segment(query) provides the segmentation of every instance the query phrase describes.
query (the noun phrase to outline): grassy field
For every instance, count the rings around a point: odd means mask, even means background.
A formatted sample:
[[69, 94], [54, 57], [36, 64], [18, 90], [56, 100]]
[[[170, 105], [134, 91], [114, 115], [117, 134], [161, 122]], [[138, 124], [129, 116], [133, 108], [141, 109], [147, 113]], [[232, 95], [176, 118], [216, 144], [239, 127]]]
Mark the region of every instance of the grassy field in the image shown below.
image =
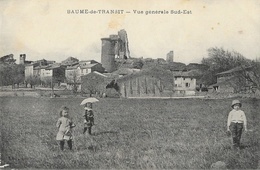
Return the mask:
[[[117, 169], [208, 169], [212, 163], [219, 161], [224, 161], [229, 169], [253, 169], [257, 168], [260, 154], [259, 140], [260, 118], [259, 120], [260, 100], [252, 99], [242, 99], [243, 104], [242, 108], [246, 113], [248, 121], [248, 128], [254, 130], [251, 132], [243, 133], [242, 138], [243, 149], [237, 151], [231, 150], [231, 140], [226, 134], [226, 127], [227, 115], [231, 108], [230, 106], [232, 99], [218, 100], [190, 99], [178, 99], [174, 100], [166, 99], [162, 100], [158, 99], [103, 99], [99, 102], [94, 104], [95, 122], [96, 124], [93, 129], [94, 136], [82, 135], [83, 127], [83, 107], [79, 105], [82, 99], [78, 98], [63, 99], [59, 98], [49, 99], [51, 98], [7, 97], [5, 98], [0, 98], [1, 106], [1, 145], [2, 161], [9, 163], [11, 168], [72, 168]], [[57, 131], [55, 124], [59, 116], [58, 111], [63, 104], [70, 108], [70, 115], [77, 126], [74, 128], [74, 150], [70, 152], [65, 144], [65, 151], [60, 151], [59, 146], [55, 139]]]

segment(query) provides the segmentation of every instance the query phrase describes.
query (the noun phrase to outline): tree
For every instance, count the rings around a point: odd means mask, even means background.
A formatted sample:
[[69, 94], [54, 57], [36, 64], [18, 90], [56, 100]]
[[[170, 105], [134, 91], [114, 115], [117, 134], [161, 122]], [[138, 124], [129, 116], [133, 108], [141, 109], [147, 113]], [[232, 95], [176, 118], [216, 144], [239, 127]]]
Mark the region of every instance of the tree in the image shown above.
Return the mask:
[[221, 72], [226, 71], [239, 66], [243, 66], [245, 67], [249, 65], [250, 65], [250, 60], [245, 58], [244, 56], [239, 53], [235, 51], [230, 52], [223, 49], [224, 48], [219, 48], [216, 47], [208, 49], [208, 58], [203, 58], [201, 62], [203, 64], [208, 66], [209, 68], [202, 77], [201, 80], [204, 84], [208, 85], [216, 83], [216, 74]]
[[25, 69], [24, 65], [18, 64], [20, 65], [15, 65], [14, 69], [13, 67], [14, 71], [14, 82], [13, 82], [15, 85], [16, 83], [19, 89], [19, 84], [24, 82], [25, 76]]
[[15, 88], [15, 84], [17, 84], [19, 89], [19, 84], [23, 82], [24, 80], [24, 71], [25, 69], [23, 65], [11, 64], [1, 64], [0, 71], [0, 85], [5, 86], [12, 85], [12, 88]]
[[5, 74], [4, 66], [2, 63], [0, 66], [0, 85], [3, 86], [5, 85], [5, 78], [4, 74]]
[[29, 85], [30, 83], [31, 88], [35, 87], [36, 84], [40, 84], [41, 81], [39, 77], [37, 76], [28, 76], [30, 77], [26, 77], [25, 80]]
[[260, 90], [260, 62], [257, 60], [251, 62], [250, 66], [246, 67], [245, 66], [241, 66], [241, 70], [242, 70], [240, 73], [236, 74], [236, 76], [241, 78], [245, 79], [247, 83], [246, 85], [251, 87], [252, 92], [255, 92], [255, 88], [256, 89]]
[[72, 89], [73, 93], [77, 93], [78, 89], [78, 85], [80, 84], [80, 76], [79, 78], [77, 70], [73, 70], [73, 72], [72, 70], [66, 78], [67, 79], [67, 83], [72, 85]]
[[51, 89], [52, 88], [54, 87], [53, 83], [54, 84], [52, 81], [52, 76], [47, 76], [49, 77], [44, 77], [42, 81], [43, 81], [44, 85], [48, 87], [48, 85]]
[[142, 60], [140, 59], [138, 59], [134, 61], [133, 62], [132, 64], [133, 68], [138, 69], [142, 69], [142, 68], [144, 64]]
[[91, 97], [93, 93], [94, 94], [99, 93], [101, 94], [105, 91], [106, 85], [108, 82], [105, 77], [102, 76], [95, 73], [89, 73], [88, 75], [82, 76], [82, 92], [87, 93], [89, 93]]
[[1, 78], [0, 80], [1, 86], [7, 86], [12, 84], [11, 79], [12, 81], [12, 70], [10, 66], [11, 65], [5, 64], [1, 64], [0, 71], [0, 76], [1, 74], [0, 78]]

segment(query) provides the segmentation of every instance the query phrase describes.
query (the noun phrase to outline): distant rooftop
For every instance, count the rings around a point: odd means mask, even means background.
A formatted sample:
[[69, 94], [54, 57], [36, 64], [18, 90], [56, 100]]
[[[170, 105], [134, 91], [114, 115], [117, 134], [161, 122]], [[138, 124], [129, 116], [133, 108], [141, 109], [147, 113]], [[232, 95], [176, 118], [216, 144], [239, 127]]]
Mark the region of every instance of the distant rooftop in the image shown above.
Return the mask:
[[76, 69], [79, 67], [82, 69], [83, 68], [91, 68], [99, 63], [91, 64], [84, 63], [82, 64], [78, 64], [73, 66], [69, 66], [68, 65], [67, 70]]

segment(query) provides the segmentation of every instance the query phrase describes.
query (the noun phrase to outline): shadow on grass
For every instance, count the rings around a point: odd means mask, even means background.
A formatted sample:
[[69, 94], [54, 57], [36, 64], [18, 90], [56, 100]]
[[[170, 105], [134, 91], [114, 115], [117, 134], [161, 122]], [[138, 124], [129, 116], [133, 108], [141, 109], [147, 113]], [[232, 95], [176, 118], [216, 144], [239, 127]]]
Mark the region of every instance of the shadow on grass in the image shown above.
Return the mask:
[[91, 151], [96, 152], [98, 151], [98, 147], [93, 145], [91, 145], [86, 148]]
[[243, 144], [241, 144], [239, 148], [237, 148], [227, 145], [228, 146], [223, 146], [224, 150], [241, 150], [249, 148], [253, 147], [252, 146], [248, 144], [247, 145]]
[[102, 131], [100, 132], [96, 132], [92, 133], [92, 136], [96, 136], [106, 134], [116, 134], [119, 132], [115, 131]]
[[252, 147], [249, 145], [240, 145], [239, 149], [241, 150]]

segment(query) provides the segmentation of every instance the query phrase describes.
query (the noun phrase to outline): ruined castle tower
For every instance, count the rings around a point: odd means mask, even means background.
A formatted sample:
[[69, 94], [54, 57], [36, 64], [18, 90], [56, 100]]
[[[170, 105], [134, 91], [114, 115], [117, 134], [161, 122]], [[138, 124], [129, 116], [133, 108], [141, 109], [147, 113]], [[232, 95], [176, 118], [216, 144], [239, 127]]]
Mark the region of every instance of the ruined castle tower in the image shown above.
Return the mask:
[[26, 54], [20, 54], [20, 64], [25, 64], [26, 56]]
[[110, 38], [103, 38], [101, 39], [102, 43], [101, 59], [101, 63], [103, 67], [104, 67], [106, 71], [110, 73], [111, 72], [115, 71], [116, 70], [115, 59], [115, 48], [117, 40], [114, 40]]
[[104, 68], [105, 68], [107, 72], [112, 72], [116, 70], [115, 59], [116, 58], [125, 59], [130, 58], [130, 50], [129, 50], [127, 34], [125, 30], [120, 30], [118, 33], [118, 35], [110, 35], [109, 38], [103, 38], [101, 39], [102, 43], [101, 59], [101, 63]]
[[126, 31], [123, 29], [118, 32], [119, 38], [118, 43], [119, 41], [118, 45], [119, 43], [119, 57], [122, 58], [130, 58], [130, 52], [128, 44], [128, 40]]

